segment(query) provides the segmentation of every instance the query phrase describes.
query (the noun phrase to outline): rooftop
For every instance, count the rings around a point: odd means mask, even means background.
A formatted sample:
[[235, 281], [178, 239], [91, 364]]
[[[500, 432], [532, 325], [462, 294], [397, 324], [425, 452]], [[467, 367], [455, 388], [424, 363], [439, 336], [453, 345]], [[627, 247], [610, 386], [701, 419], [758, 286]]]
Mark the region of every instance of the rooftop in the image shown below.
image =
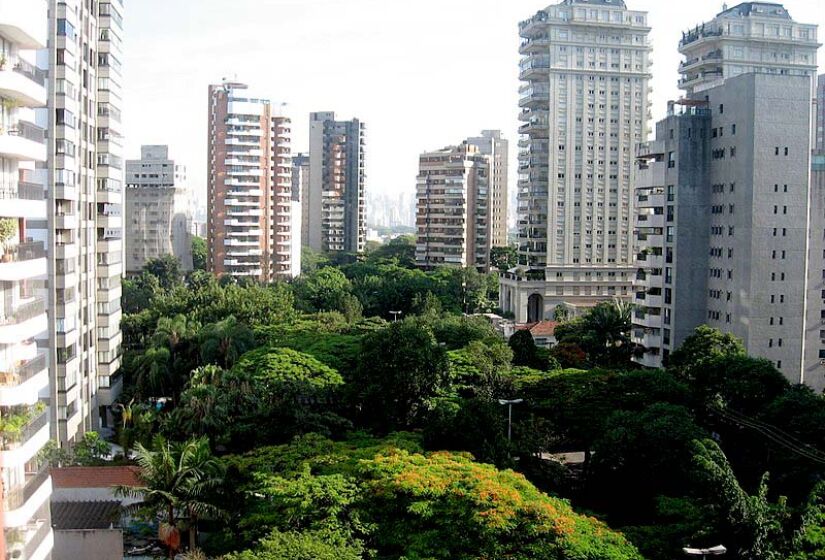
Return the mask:
[[51, 502], [52, 527], [56, 530], [86, 530], [115, 528], [120, 526], [121, 512], [121, 504], [117, 501], [85, 501], [81, 502]]
[[764, 17], [770, 17], [788, 20], [792, 19], [790, 15], [783, 5], [778, 3], [758, 2], [746, 2], [725, 10], [718, 14], [718, 16], [734, 16], [747, 17], [753, 15]]
[[583, 4], [605, 6], [613, 6], [617, 7], [626, 8], [625, 0], [564, 0], [564, 5]]
[[54, 488], [60, 489], [77, 488], [107, 488], [118, 485], [129, 486], [141, 486], [140, 480], [137, 475], [138, 469], [132, 466], [116, 466], [114, 467], [69, 467], [52, 469], [51, 474]]
[[543, 321], [535, 323], [530, 323], [523, 325], [516, 326], [516, 330], [528, 330], [534, 337], [554, 337], [555, 329], [559, 324], [558, 322], [550, 321]]

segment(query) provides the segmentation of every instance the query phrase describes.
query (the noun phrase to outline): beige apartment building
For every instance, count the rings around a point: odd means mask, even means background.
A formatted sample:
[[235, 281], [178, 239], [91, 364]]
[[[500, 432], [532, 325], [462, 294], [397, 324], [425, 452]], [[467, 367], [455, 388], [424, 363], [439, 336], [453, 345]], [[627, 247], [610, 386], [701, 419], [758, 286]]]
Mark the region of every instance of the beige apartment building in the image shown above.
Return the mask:
[[132, 275], [140, 273], [148, 261], [168, 255], [176, 257], [180, 263], [182, 272], [192, 271], [191, 198], [192, 194], [187, 181], [186, 167], [170, 159], [168, 146], [162, 145], [141, 146], [141, 159], [126, 161], [126, 189], [125, 193], [126, 211], [125, 219], [126, 243], [126, 273]]
[[488, 271], [492, 236], [490, 192], [491, 158], [474, 145], [465, 142], [460, 145], [422, 154], [419, 160], [419, 172], [417, 180], [417, 210], [416, 217], [417, 237], [415, 258], [418, 266], [429, 269], [445, 266], [464, 267], [474, 267], [482, 271]]

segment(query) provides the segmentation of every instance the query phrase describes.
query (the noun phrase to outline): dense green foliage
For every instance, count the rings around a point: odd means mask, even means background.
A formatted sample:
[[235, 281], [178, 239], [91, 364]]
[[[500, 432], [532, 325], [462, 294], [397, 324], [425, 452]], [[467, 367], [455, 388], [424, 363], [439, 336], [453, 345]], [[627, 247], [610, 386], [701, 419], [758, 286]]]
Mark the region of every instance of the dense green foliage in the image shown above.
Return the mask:
[[[506, 342], [484, 316], [464, 314], [495, 309], [497, 278], [470, 269], [415, 270], [411, 238], [403, 237], [362, 255], [304, 253], [304, 276], [290, 284], [263, 285], [216, 278], [198, 269], [184, 279], [170, 262], [153, 262], [141, 275], [124, 283], [124, 391], [117, 418], [117, 441], [137, 452], [147, 483], [143, 498], [169, 481], [152, 473], [195, 440], [204, 459], [220, 462], [219, 483], [185, 499], [213, 514], [169, 520], [168, 503], [158, 502], [144, 512], [172, 530], [203, 526], [206, 551], [235, 560], [325, 559], [366, 560], [506, 558], [591, 560], [633, 558], [673, 560], [684, 546], [727, 545], [732, 560], [825, 558], [823, 487], [825, 401], [807, 388], [791, 386], [770, 362], [748, 356], [735, 338], [702, 326], [686, 341], [664, 370], [638, 370], [631, 361], [630, 307], [608, 301], [577, 317], [560, 306], [554, 348], [538, 348], [529, 331], [520, 330]], [[104, 460], [104, 443], [90, 439], [76, 450], [77, 462], [94, 463]], [[501, 401], [516, 399], [511, 418]], [[50, 461], [69, 461], [55, 451]], [[509, 252], [497, 251], [504, 267]]]

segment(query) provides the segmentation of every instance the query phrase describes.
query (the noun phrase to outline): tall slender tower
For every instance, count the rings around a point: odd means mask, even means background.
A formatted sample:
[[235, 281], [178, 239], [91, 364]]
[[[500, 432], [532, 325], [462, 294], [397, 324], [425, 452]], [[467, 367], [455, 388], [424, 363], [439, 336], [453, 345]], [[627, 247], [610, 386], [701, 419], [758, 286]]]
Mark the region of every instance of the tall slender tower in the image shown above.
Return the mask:
[[122, 0], [103, 0], [97, 3], [49, 0], [49, 48], [42, 53], [51, 70], [48, 83], [48, 110], [41, 116], [49, 127], [47, 176], [48, 191], [49, 313], [49, 346], [54, 350], [50, 357], [53, 434], [63, 446], [73, 443], [85, 432], [106, 424], [111, 420], [108, 409], [123, 387], [119, 370], [121, 354], [120, 305], [123, 250], [121, 217], [123, 178], [121, 119]]
[[550, 317], [557, 303], [586, 307], [605, 299], [629, 298], [632, 273], [633, 235], [631, 192], [635, 144], [646, 140], [649, 111], [650, 50], [646, 12], [630, 11], [623, 0], [565, 0], [520, 23], [522, 60], [520, 64], [522, 120], [518, 184], [519, 266], [502, 276], [500, 296], [502, 310], [513, 313], [518, 323], [538, 321]]
[[481, 136], [468, 138], [466, 143], [476, 146], [482, 154], [486, 155], [490, 158], [489, 199], [489, 227], [488, 231], [490, 247], [504, 247], [508, 245], [508, 206], [509, 142], [499, 130], [483, 130]]
[[357, 119], [346, 121], [336, 121], [334, 112], [310, 113], [310, 185], [303, 218], [304, 229], [308, 234], [303, 244], [317, 251], [346, 252], [359, 253], [364, 251], [366, 243], [365, 138], [365, 125]]
[[253, 95], [244, 84], [225, 81], [209, 87], [208, 187], [208, 268], [216, 274], [257, 279], [264, 282], [290, 277], [292, 273], [291, 215], [292, 173], [289, 119], [275, 114], [270, 101]]
[[46, 203], [44, 174], [35, 169], [48, 161], [44, 126], [39, 126], [35, 108], [47, 105], [46, 71], [37, 66], [36, 50], [45, 48], [47, 41], [47, 0], [32, 0], [25, 2], [0, 1], [0, 423], [19, 426], [20, 430], [5, 430], [0, 441], [0, 558], [44, 559], [50, 556], [53, 544], [49, 510], [51, 487], [48, 466], [38, 459], [38, 454], [49, 440], [49, 412], [39, 398], [49, 387], [45, 282], [47, 271], [45, 240]]

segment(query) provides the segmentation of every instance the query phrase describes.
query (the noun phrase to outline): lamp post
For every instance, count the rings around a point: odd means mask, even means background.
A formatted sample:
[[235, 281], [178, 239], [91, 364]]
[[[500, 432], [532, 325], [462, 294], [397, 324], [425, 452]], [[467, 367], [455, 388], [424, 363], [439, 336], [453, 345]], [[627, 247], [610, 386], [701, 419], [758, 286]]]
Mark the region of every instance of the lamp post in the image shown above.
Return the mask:
[[700, 557], [704, 560], [709, 556], [718, 556], [726, 554], [727, 550], [724, 546], [721, 545], [710, 548], [702, 549], [689, 548], [687, 547], [683, 548], [684, 553], [689, 556]]
[[404, 312], [400, 311], [389, 311], [390, 314], [394, 317], [394, 321], [392, 322], [396, 322], [398, 321], [398, 317]]
[[523, 402], [523, 399], [517, 399], [511, 400], [501, 399], [498, 401], [500, 405], [508, 406], [508, 442], [511, 441], [512, 431], [512, 409], [513, 405], [520, 404]]

